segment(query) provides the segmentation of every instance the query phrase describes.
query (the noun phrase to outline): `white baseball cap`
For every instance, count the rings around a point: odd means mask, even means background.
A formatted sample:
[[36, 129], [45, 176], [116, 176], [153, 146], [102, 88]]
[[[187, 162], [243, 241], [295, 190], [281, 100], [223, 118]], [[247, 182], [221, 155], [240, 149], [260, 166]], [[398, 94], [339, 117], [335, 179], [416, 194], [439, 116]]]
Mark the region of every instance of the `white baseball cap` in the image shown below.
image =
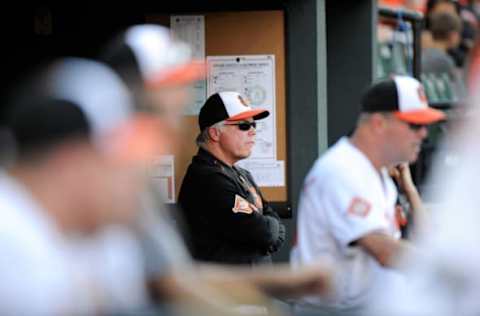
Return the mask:
[[61, 143], [74, 137], [84, 137], [88, 139], [102, 151], [110, 154], [123, 161], [143, 161], [157, 151], [157, 138], [156, 121], [144, 115], [135, 113], [133, 101], [127, 88], [115, 72], [104, 64], [95, 61], [79, 58], [64, 58], [51, 64], [33, 77], [29, 83], [25, 85], [13, 102], [8, 117], [7, 123], [15, 139], [17, 150], [24, 152], [45, 150], [49, 144]]
[[427, 98], [422, 85], [419, 81], [414, 78], [407, 76], [395, 76], [390, 79], [384, 80], [374, 84], [367, 90], [362, 99], [362, 111], [367, 113], [378, 112], [393, 112], [397, 118], [406, 122], [417, 124], [431, 124], [446, 118], [445, 112], [429, 107]]
[[193, 59], [191, 50], [188, 44], [177, 39], [172, 36], [169, 29], [163, 26], [152, 24], [142, 24], [129, 27], [126, 31], [122, 32], [120, 36], [110, 43], [103, 53], [102, 60], [108, 64], [113, 68], [121, 75], [132, 75], [132, 72], [138, 73], [146, 88], [153, 89], [165, 86], [174, 85], [180, 85], [192, 82], [201, 79], [205, 77], [206, 70], [204, 61], [196, 60]]

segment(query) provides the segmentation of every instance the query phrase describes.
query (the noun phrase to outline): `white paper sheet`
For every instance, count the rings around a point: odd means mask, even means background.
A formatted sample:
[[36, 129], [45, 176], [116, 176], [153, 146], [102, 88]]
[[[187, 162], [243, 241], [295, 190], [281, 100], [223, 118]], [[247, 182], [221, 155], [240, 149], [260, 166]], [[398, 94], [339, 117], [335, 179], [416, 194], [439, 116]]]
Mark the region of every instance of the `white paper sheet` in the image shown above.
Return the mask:
[[261, 107], [269, 110], [270, 116], [265, 119], [258, 121], [256, 143], [249, 160], [265, 159], [276, 160], [276, 129], [275, 76], [275, 60], [274, 55], [243, 55], [239, 56], [207, 56], [207, 62], [209, 71], [207, 81], [207, 95], [209, 96], [214, 93], [224, 91], [234, 91], [238, 92], [247, 98], [253, 108]]
[[[170, 25], [171, 33], [176, 37], [189, 44], [192, 50], [193, 59], [204, 61], [205, 57], [205, 25], [204, 16], [198, 15], [176, 15], [171, 16]], [[187, 115], [198, 115], [200, 109], [206, 99], [206, 80], [198, 80], [194, 86], [194, 101], [185, 107], [184, 114]]]
[[156, 190], [160, 195], [165, 203], [175, 203], [175, 185], [174, 162], [174, 155], [164, 155], [153, 159], [151, 168], [151, 172], [152, 180], [154, 184]]
[[280, 187], [285, 186], [285, 166], [284, 161], [255, 160], [253, 161], [244, 160], [237, 163], [237, 165], [250, 171], [257, 185], [263, 187]]

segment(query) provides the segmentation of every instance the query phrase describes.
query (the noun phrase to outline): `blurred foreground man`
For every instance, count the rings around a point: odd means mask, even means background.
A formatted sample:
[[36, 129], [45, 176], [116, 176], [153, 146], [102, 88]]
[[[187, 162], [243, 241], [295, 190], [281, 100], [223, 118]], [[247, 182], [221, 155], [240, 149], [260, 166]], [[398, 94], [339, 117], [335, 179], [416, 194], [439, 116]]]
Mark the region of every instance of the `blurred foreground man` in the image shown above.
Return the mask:
[[[138, 195], [143, 190], [144, 176], [137, 167], [156, 145], [147, 127], [148, 122], [134, 118], [130, 94], [118, 76], [106, 66], [92, 61], [70, 58], [53, 63], [16, 93], [7, 121], [15, 143], [16, 161], [0, 175], [0, 249], [3, 258], [0, 262], [0, 315], [87, 315], [110, 312], [113, 305], [103, 275], [94, 273], [96, 266], [90, 272], [84, 264], [86, 254], [73, 246], [72, 239], [86, 239], [112, 224], [121, 224], [130, 221], [138, 204]], [[127, 305], [138, 306], [145, 303], [143, 292], [142, 260], [132, 240], [127, 238], [123, 247], [129, 254], [129, 265], [124, 265], [124, 285], [131, 286]], [[136, 139], [141, 140], [142, 148], [136, 145]], [[124, 302], [114, 302], [120, 306]]]
[[471, 60], [469, 102], [458, 117], [449, 122], [451, 128], [447, 136], [437, 148], [430, 175], [426, 187], [430, 189], [425, 200], [430, 203], [432, 227], [419, 237], [419, 247], [425, 255], [421, 257], [408, 255], [402, 258], [403, 263], [407, 268], [409, 282], [407, 290], [403, 288], [390, 288], [382, 294], [369, 311], [368, 315], [418, 316], [441, 315], [458, 315], [471, 316], [480, 314], [480, 302], [477, 297], [480, 290], [480, 275], [477, 270], [480, 260], [480, 234], [478, 229], [480, 196], [478, 190], [480, 147], [478, 143], [480, 132], [480, 89], [480, 74], [478, 66], [480, 62], [480, 46], [475, 47]]

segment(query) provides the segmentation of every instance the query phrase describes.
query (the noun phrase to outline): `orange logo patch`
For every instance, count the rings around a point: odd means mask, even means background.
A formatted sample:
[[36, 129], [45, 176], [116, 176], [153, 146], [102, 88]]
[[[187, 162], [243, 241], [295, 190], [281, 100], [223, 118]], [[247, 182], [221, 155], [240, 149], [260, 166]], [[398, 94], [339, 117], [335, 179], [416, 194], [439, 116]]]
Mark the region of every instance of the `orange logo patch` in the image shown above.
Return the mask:
[[348, 214], [355, 216], [364, 217], [366, 217], [369, 213], [371, 209], [371, 204], [367, 201], [361, 198], [357, 197], [356, 197], [354, 198], [353, 198], [348, 209]]
[[238, 195], [235, 195], [235, 199], [234, 206], [231, 210], [235, 213], [243, 213], [250, 214], [254, 211], [256, 211], [256, 208], [247, 201], [247, 200], [242, 197]]
[[428, 103], [428, 100], [425, 93], [423, 86], [420, 85], [417, 90], [419, 98], [423, 103]]

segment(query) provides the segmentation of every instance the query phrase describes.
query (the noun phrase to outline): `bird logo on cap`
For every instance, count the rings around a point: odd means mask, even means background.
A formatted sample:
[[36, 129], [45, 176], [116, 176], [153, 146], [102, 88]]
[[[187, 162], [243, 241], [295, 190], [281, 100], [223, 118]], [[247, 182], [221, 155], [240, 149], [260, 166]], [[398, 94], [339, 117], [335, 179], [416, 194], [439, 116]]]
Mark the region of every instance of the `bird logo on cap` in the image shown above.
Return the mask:
[[238, 100], [239, 98], [240, 103], [246, 107], [249, 107], [248, 103], [243, 99], [241, 95], [238, 95]]
[[428, 100], [425, 93], [423, 86], [420, 85], [417, 90], [419, 98], [422, 103], [428, 103]]

